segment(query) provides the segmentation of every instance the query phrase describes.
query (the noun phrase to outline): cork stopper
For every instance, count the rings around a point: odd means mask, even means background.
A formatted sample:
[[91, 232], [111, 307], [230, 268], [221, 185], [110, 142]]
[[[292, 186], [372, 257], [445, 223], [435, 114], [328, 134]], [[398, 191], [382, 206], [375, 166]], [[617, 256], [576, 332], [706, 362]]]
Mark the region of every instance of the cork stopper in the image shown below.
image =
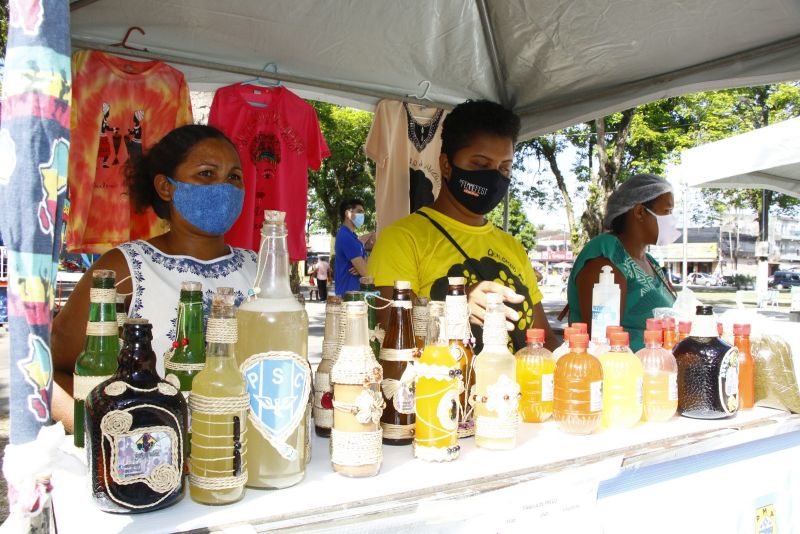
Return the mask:
[[578, 329], [578, 332], [582, 334], [588, 334], [588, 323], [576, 322], [571, 324], [572, 327]]
[[286, 213], [282, 211], [272, 210], [264, 210], [264, 224], [283, 224], [285, 220]]
[[450, 286], [457, 285], [465, 285], [465, 278], [463, 277], [448, 277], [448, 283]]
[[235, 297], [235, 292], [234, 288], [230, 287], [219, 287], [216, 292], [217, 294], [224, 295], [234, 295]]
[[372, 276], [362, 276], [364, 277], [360, 277], [359, 281], [360, 285], [368, 286], [370, 285], [374, 285], [374, 277]]
[[401, 280], [397, 280], [394, 284], [394, 288], [400, 290], [409, 290], [411, 289], [411, 285], [410, 281]]
[[202, 283], [198, 281], [185, 281], [181, 283], [181, 291], [188, 292], [198, 292], [202, 290]]
[[751, 333], [751, 324], [733, 324], [733, 332], [735, 336], [749, 336]]
[[130, 324], [131, 325], [148, 325], [150, 324], [148, 319], [142, 318], [128, 318], [124, 321], [126, 325]]
[[629, 346], [629, 334], [623, 331], [621, 332], [613, 332], [610, 337], [610, 346]]
[[571, 349], [580, 349], [584, 350], [588, 347], [589, 335], [585, 334], [576, 333], [570, 337], [569, 344]]
[[662, 341], [662, 332], [659, 330], [645, 330], [644, 335], [644, 339], [645, 345], [650, 345], [654, 344], [661, 345]]
[[544, 329], [526, 329], [526, 341], [529, 343], [544, 343]]
[[109, 278], [113, 280], [116, 278], [116, 273], [112, 270], [99, 269], [92, 271], [92, 275], [93, 279], [105, 279]]

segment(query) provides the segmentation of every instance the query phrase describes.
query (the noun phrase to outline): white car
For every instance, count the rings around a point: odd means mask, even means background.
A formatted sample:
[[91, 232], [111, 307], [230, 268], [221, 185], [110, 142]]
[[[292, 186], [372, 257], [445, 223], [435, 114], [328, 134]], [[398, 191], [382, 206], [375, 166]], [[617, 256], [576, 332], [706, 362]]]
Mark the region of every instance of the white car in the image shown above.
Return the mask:
[[687, 278], [688, 284], [691, 285], [698, 285], [707, 287], [720, 285], [720, 282], [718, 278], [710, 274], [706, 273], [690, 273]]

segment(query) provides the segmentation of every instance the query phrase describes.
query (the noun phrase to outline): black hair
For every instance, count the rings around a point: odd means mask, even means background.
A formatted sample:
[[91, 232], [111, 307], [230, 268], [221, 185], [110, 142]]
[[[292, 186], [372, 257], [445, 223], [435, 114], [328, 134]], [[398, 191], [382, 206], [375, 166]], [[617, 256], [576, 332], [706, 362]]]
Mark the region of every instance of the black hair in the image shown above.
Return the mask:
[[144, 154], [131, 157], [126, 164], [125, 174], [130, 197], [137, 212], [141, 213], [151, 206], [157, 216], [168, 221], [170, 215], [169, 202], [163, 200], [158, 194], [154, 185], [155, 175], [162, 174], [172, 178], [178, 165], [184, 162], [190, 150], [201, 141], [212, 138], [224, 139], [233, 145], [228, 137], [219, 130], [211, 126], [199, 125], [186, 125], [176, 128], [167, 134]]
[[[611, 223], [610, 227], [612, 234], [619, 235], [623, 234], [626, 228], [627, 216], [630, 210], [629, 211], [621, 214], [614, 218]], [[652, 210], [656, 202], [660, 195], [650, 200], [642, 203], [641, 203], [645, 208]]]
[[339, 206], [339, 211], [340, 221], [344, 221], [346, 211], [354, 208], [358, 206], [364, 206], [363, 200], [356, 198], [343, 199]]
[[516, 145], [521, 126], [520, 119], [515, 113], [499, 104], [486, 100], [468, 100], [454, 108], [446, 117], [443, 123], [441, 135], [442, 139], [441, 152], [447, 155], [448, 159], [451, 163], [456, 152], [468, 146], [477, 135], [487, 134], [510, 139]]

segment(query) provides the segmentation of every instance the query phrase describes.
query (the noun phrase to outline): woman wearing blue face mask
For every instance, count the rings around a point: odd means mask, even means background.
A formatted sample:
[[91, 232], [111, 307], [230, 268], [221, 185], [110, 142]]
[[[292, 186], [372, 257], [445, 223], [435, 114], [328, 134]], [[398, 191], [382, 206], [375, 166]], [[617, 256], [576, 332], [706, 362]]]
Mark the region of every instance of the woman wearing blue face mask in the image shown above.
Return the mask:
[[621, 325], [630, 335], [630, 346], [634, 352], [644, 347], [643, 336], [647, 318], [653, 318], [653, 308], [673, 306], [675, 298], [674, 291], [656, 260], [646, 252], [647, 245], [664, 245], [674, 242], [680, 234], [672, 214], [674, 202], [671, 185], [662, 178], [648, 173], [633, 176], [617, 188], [608, 199], [604, 225], [608, 232], [597, 236], [586, 244], [575, 261], [568, 285], [569, 322], [585, 322], [591, 324], [592, 293], [603, 267], [610, 266], [621, 291], [620, 313]]
[[343, 200], [339, 206], [339, 212], [341, 224], [337, 233], [335, 243], [334, 278], [336, 295], [341, 296], [348, 291], [358, 290], [360, 286], [360, 277], [367, 275], [367, 266], [365, 249], [362, 242], [358, 238], [356, 231], [363, 226], [365, 219], [364, 201], [352, 198]]
[[[239, 304], [255, 280], [257, 258], [254, 252], [230, 247], [224, 243], [224, 234], [233, 224], [241, 211], [244, 192], [241, 164], [236, 149], [227, 137], [215, 128], [198, 125], [188, 125], [173, 130], [146, 152], [129, 160], [126, 169], [132, 206], [141, 211], [151, 209], [169, 224], [169, 231], [147, 241], [130, 241], [105, 253], [90, 269], [111, 269], [117, 273], [117, 293], [125, 295], [128, 317], [148, 318], [153, 325], [153, 345], [163, 374], [163, 354], [175, 340], [174, 326], [181, 281], [202, 281], [206, 304], [217, 287], [233, 287]], [[55, 374], [53, 413], [70, 430], [72, 426], [72, 374], [75, 361], [83, 346], [92, 277], [88, 272], [81, 279], [64, 307], [54, 320], [51, 344]], [[121, 214], [106, 214], [115, 218]]]

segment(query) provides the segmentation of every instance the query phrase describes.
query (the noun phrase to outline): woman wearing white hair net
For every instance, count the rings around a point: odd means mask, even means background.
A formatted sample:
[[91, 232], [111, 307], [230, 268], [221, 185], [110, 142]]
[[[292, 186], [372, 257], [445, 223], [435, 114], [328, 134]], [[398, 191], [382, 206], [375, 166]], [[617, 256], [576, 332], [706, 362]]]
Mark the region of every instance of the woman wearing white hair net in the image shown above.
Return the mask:
[[[585, 322], [591, 324], [592, 290], [604, 266], [610, 266], [621, 291], [620, 319], [622, 327], [629, 333], [631, 350], [636, 351], [644, 347], [643, 334], [647, 319], [653, 317], [653, 308], [670, 307], [674, 303], [675, 293], [656, 260], [645, 251], [650, 244], [665, 245], [675, 241], [679, 235], [672, 212], [674, 203], [671, 185], [663, 178], [649, 174], [640, 174], [633, 176], [617, 188], [608, 199], [604, 227], [608, 231], [587, 242], [575, 262], [568, 285], [569, 322]], [[596, 333], [595, 337], [606, 338], [604, 333]]]

